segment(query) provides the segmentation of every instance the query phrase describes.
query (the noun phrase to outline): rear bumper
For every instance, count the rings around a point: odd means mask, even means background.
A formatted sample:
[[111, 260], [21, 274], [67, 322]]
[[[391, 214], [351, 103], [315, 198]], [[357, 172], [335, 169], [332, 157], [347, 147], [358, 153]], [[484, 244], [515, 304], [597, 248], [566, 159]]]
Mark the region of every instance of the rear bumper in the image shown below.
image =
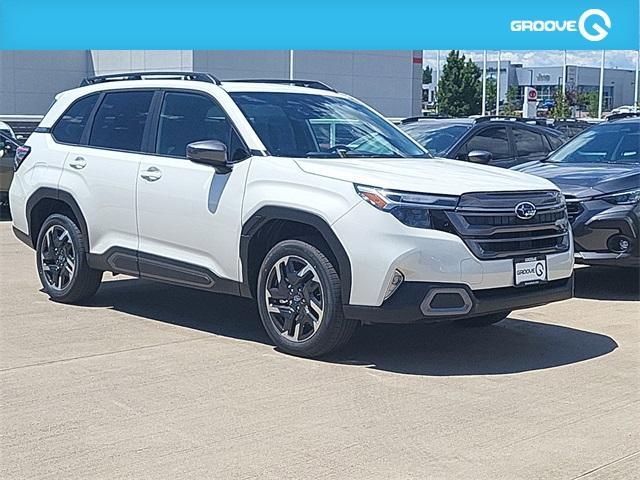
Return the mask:
[[[543, 305], [549, 303], [569, 299], [573, 297], [574, 281], [573, 276], [533, 286], [496, 288], [483, 290], [472, 290], [465, 284], [444, 284], [417, 282], [405, 282], [393, 296], [378, 307], [370, 306], [344, 305], [345, 317], [368, 323], [406, 323], [447, 321], [458, 320], [495, 313]], [[447, 294], [438, 299], [438, 293]], [[456, 293], [461, 294], [456, 300]]]

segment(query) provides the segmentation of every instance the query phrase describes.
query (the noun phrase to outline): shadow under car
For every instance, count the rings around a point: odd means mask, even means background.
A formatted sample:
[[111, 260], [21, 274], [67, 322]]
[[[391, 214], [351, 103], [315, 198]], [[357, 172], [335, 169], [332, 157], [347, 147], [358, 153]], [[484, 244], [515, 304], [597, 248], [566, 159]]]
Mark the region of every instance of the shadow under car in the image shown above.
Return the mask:
[[[563, 326], [522, 320], [512, 317], [492, 327], [464, 329], [452, 324], [375, 325], [362, 327], [343, 349], [321, 359], [325, 362], [363, 366], [397, 373], [434, 376], [488, 375], [513, 373], [544, 369], [578, 362], [604, 355], [614, 350], [618, 344], [608, 336]], [[261, 324], [255, 304], [252, 300], [161, 284], [145, 280], [125, 278], [104, 282], [95, 297], [87, 306], [107, 307], [144, 318], [242, 340], [266, 344], [271, 343]]]

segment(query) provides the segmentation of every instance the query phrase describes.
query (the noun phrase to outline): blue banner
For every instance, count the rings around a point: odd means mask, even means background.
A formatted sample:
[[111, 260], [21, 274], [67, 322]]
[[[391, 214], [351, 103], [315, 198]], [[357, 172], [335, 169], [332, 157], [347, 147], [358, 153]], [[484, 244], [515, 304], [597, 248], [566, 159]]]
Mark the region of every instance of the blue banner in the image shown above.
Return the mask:
[[372, 0], [305, 2], [289, 0], [274, 2], [248, 0], [235, 2], [195, 1], [84, 1], [0, 0], [0, 48], [5, 49], [448, 49], [638, 49], [640, 44], [639, 21], [639, 0], [537, 0], [533, 2], [497, 0], [406, 1], [384, 2]]

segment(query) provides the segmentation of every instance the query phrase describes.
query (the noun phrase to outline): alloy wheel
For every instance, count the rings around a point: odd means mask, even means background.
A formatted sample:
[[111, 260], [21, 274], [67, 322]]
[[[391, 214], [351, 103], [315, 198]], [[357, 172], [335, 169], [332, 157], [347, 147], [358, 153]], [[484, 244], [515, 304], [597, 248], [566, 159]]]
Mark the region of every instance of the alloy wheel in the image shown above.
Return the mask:
[[291, 341], [301, 342], [309, 339], [317, 332], [323, 320], [325, 303], [321, 281], [316, 270], [309, 262], [300, 257], [291, 255], [279, 259], [270, 270], [265, 287], [265, 299], [270, 319], [281, 335]]
[[53, 225], [46, 232], [42, 240], [42, 245], [40, 251], [40, 259], [43, 275], [46, 282], [49, 287], [56, 290], [62, 290], [67, 287], [73, 278], [76, 267], [76, 253], [69, 233], [62, 225]]

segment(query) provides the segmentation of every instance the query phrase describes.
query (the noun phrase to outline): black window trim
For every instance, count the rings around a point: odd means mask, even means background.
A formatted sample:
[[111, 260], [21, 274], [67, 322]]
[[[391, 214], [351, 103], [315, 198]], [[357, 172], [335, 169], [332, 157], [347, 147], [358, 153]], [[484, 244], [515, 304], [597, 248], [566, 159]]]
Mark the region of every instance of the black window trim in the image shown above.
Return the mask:
[[[230, 163], [235, 164], [255, 156], [269, 156], [266, 152], [256, 149], [250, 149], [227, 110], [223, 107], [212, 94], [197, 89], [157, 87], [131, 87], [129, 88], [116, 88], [90, 92], [75, 99], [64, 111], [49, 129], [52, 138], [56, 144], [117, 152], [132, 153], [170, 158], [177, 158], [183, 160], [187, 157], [174, 156], [155, 153], [155, 146], [160, 110], [164, 94], [169, 91], [201, 95], [209, 98], [224, 111], [233, 129], [240, 140], [248, 155], [247, 157]], [[145, 126], [141, 149], [137, 151], [89, 145], [89, 140], [95, 116], [107, 93], [132, 92], [141, 92], [139, 91], [154, 92]], [[52, 132], [67, 112], [78, 102], [92, 95], [98, 95], [97, 100], [90, 113], [79, 143], [64, 142], [56, 139]]]
[[246, 160], [254, 156], [263, 156], [262, 152], [250, 149], [243, 138], [233, 120], [226, 110], [217, 99], [207, 92], [192, 89], [182, 88], [158, 88], [159, 95], [153, 100], [156, 102], [155, 111], [153, 102], [150, 114], [153, 110], [153, 115], [146, 146], [149, 150], [144, 154], [166, 158], [172, 158], [186, 161], [188, 157], [175, 155], [163, 154], [156, 152], [158, 130], [160, 119], [160, 114], [165, 95], [167, 92], [198, 95], [209, 99], [224, 112], [231, 126], [232, 131], [236, 134], [245, 150], [247, 156], [239, 160], [233, 161], [228, 160], [230, 164], [236, 164]]

